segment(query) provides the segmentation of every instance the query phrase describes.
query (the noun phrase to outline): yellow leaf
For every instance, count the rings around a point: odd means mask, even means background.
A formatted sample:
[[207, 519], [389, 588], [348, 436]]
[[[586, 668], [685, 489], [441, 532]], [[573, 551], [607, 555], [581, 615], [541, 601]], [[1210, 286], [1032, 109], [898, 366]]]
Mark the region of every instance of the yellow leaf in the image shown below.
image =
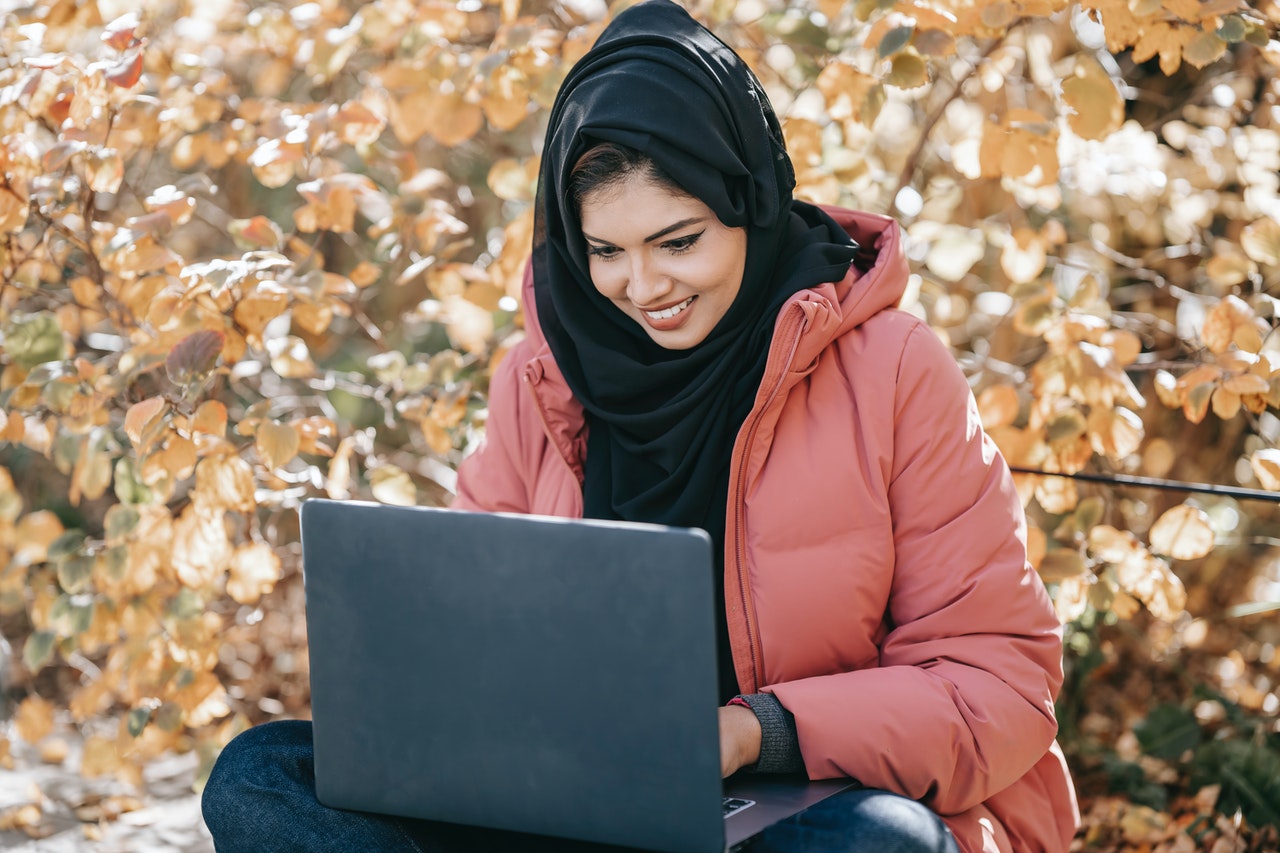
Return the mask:
[[1078, 502], [1078, 492], [1074, 481], [1061, 477], [1039, 477], [1035, 487], [1035, 496], [1037, 501], [1044, 510], [1052, 514], [1062, 514], [1070, 511], [1075, 508]]
[[28, 203], [9, 188], [0, 188], [0, 234], [15, 233], [20, 231], [25, 227], [29, 208]]
[[255, 446], [264, 465], [271, 470], [284, 466], [296, 456], [300, 445], [298, 433], [290, 425], [267, 421], [258, 426], [255, 438]]
[[285, 311], [288, 306], [287, 293], [275, 284], [260, 283], [257, 288], [236, 304], [233, 314], [235, 320], [245, 330], [247, 337], [254, 338], [260, 334], [269, 322]]
[[12, 720], [19, 738], [30, 744], [36, 744], [51, 733], [54, 726], [54, 704], [32, 693], [19, 704]]
[[227, 453], [207, 457], [199, 463], [196, 473], [195, 498], [216, 508], [249, 513], [256, 505], [254, 497], [254, 482], [251, 466], [238, 455]]
[[1237, 296], [1231, 295], [1223, 299], [1209, 311], [1205, 318], [1202, 335], [1205, 346], [1215, 353], [1221, 354], [1234, 344], [1240, 349], [1250, 353], [1256, 353], [1262, 348], [1262, 339], [1258, 328], [1256, 315], [1252, 307]]
[[329, 464], [325, 488], [327, 496], [338, 500], [345, 499], [350, 496], [351, 460], [355, 447], [355, 439], [349, 436], [341, 440]]
[[1124, 119], [1124, 100], [1111, 78], [1098, 62], [1091, 57], [1077, 56], [1071, 77], [1063, 81], [1063, 98], [1075, 113], [1068, 118], [1071, 129], [1078, 136], [1085, 139], [1102, 139], [1119, 129]]
[[530, 114], [530, 87], [529, 80], [523, 72], [511, 64], [503, 64], [496, 67], [487, 79], [484, 94], [481, 100], [481, 105], [490, 124], [500, 130], [511, 130]]
[[192, 503], [186, 507], [173, 525], [172, 565], [181, 583], [194, 589], [200, 589], [211, 585], [225, 572], [232, 554], [231, 544], [228, 539], [224, 521], [224, 511], [219, 508], [210, 508], [198, 503]]
[[1256, 265], [1251, 259], [1236, 253], [1225, 253], [1216, 255], [1208, 261], [1205, 267], [1206, 274], [1215, 286], [1223, 289], [1232, 287], [1245, 281], [1258, 270]]
[[1089, 598], [1088, 596], [1092, 581], [1086, 576], [1068, 577], [1060, 583], [1054, 599], [1054, 607], [1059, 620], [1064, 624], [1079, 618], [1087, 610]]
[[1088, 428], [1092, 449], [1098, 453], [1114, 460], [1120, 460], [1136, 452], [1140, 446], [1145, 433], [1142, 421], [1134, 412], [1122, 407], [1111, 409], [1096, 409], [1089, 415]]
[[1044, 270], [1047, 259], [1044, 240], [1038, 233], [1026, 228], [1019, 228], [1005, 244], [1001, 253], [1001, 267], [1012, 283], [1021, 284], [1035, 280]]
[[80, 773], [83, 777], [92, 778], [114, 774], [120, 767], [121, 761], [114, 739], [92, 734], [85, 741], [83, 746]]
[[1229, 420], [1238, 414], [1242, 406], [1241, 396], [1222, 387], [1218, 387], [1213, 392], [1211, 399], [1211, 407], [1217, 417], [1223, 420]]
[[242, 604], [255, 604], [261, 596], [270, 592], [281, 575], [281, 562], [269, 546], [264, 543], [253, 542], [239, 547], [232, 558], [226, 588], [228, 593], [233, 599]]
[[1242, 373], [1225, 380], [1222, 386], [1232, 392], [1244, 397], [1244, 394], [1264, 394], [1271, 391], [1271, 383], [1254, 373]]
[[1152, 527], [1149, 534], [1152, 551], [1179, 560], [1197, 559], [1206, 555], [1213, 549], [1215, 539], [1208, 514], [1199, 508], [1184, 504], [1170, 509], [1163, 514]]
[[1247, 255], [1255, 262], [1268, 266], [1280, 266], [1280, 222], [1268, 217], [1254, 221], [1244, 229], [1241, 235], [1241, 245]]
[[1251, 467], [1263, 488], [1272, 491], [1280, 491], [1280, 449], [1272, 448], [1266, 448], [1256, 451], [1250, 458]]
[[331, 457], [334, 453], [333, 442], [337, 435], [337, 426], [332, 419], [319, 416], [311, 416], [292, 421], [291, 425], [299, 435], [299, 453], [318, 454]]
[[895, 54], [891, 61], [891, 70], [884, 81], [890, 85], [905, 89], [911, 89], [923, 86], [929, 82], [927, 64], [918, 51], [911, 47], [907, 47]]
[[392, 464], [385, 464], [371, 471], [370, 478], [371, 490], [375, 498], [384, 503], [405, 506], [416, 505], [417, 497], [416, 487], [407, 472]]
[[47, 510], [38, 510], [22, 517], [13, 532], [11, 544], [13, 551], [13, 559], [20, 565], [41, 562], [47, 559], [48, 546], [65, 531], [61, 522], [55, 514]]
[[1145, 550], [1135, 536], [1127, 531], [1122, 531], [1108, 525], [1098, 525], [1089, 530], [1088, 539], [1090, 553], [1099, 560], [1110, 563], [1120, 563], [1143, 554]]

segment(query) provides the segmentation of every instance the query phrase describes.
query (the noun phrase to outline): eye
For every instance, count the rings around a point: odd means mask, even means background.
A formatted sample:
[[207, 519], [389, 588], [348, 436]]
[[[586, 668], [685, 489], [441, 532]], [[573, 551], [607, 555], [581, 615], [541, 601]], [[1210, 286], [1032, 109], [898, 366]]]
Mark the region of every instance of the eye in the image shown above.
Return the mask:
[[588, 245], [588, 256], [604, 260], [611, 260], [621, 254], [621, 250], [616, 247], [607, 245]]
[[693, 248], [705, 231], [667, 241], [662, 244], [662, 247], [675, 254], [679, 254], [687, 251]]

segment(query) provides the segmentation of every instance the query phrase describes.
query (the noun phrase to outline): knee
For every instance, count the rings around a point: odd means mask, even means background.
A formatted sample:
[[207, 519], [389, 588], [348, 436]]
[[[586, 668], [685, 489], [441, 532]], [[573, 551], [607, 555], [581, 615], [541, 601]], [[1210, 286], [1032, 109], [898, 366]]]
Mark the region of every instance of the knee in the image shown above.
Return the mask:
[[889, 792], [877, 790], [861, 790], [834, 799], [841, 801], [840, 807], [847, 810], [849, 823], [858, 828], [858, 834], [870, 842], [865, 848], [892, 853], [956, 853], [956, 844], [947, 826], [935, 812], [917, 801]]
[[216, 840], [229, 823], [240, 825], [244, 814], [262, 803], [263, 799], [287, 794], [287, 789], [311, 785], [311, 723], [302, 721], [276, 721], [249, 728], [228, 743], [214, 764], [201, 796], [201, 811], [206, 824]]

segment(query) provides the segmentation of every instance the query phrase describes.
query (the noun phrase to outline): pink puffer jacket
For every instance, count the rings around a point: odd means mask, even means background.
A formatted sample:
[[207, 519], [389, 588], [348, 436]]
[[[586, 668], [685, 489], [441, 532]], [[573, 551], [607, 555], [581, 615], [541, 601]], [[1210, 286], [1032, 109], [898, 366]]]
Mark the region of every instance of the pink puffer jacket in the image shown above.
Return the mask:
[[[1054, 700], [1061, 683], [1061, 631], [1041, 582], [1025, 560], [1025, 520], [1007, 468], [982, 429], [972, 395], [954, 360], [925, 324], [896, 308], [908, 276], [898, 226], [885, 217], [832, 209], [831, 213], [859, 243], [878, 254], [871, 270], [794, 295], [780, 311], [762, 387], [734, 446], [726, 532], [725, 583], [729, 631], [741, 692], [772, 692], [795, 717], [801, 752], [810, 778], [846, 776], [921, 800], [943, 816], [964, 851], [1065, 851], [1079, 821], [1074, 791], [1055, 738]], [[486, 441], [460, 468], [456, 508], [581, 516], [585, 420], [539, 332], [526, 280], [529, 337], [509, 353], [493, 378]]]

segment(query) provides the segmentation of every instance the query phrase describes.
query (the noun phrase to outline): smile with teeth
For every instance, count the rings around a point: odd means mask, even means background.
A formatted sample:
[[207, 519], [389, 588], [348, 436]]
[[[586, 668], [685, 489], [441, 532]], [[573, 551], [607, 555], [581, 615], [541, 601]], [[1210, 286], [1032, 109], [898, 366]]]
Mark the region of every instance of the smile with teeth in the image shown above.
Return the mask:
[[693, 301], [695, 297], [691, 296], [685, 300], [671, 307], [658, 311], [645, 311], [646, 316], [655, 320], [663, 320], [672, 318], [676, 316], [686, 309]]

